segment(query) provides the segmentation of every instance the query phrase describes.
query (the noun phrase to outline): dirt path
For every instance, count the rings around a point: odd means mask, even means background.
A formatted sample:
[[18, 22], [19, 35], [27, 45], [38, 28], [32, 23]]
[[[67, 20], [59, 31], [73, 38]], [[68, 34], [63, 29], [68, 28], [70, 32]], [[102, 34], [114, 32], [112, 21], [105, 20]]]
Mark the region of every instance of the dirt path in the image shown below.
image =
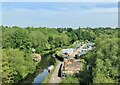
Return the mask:
[[52, 74], [50, 78], [49, 83], [60, 83], [62, 79], [59, 77], [58, 76], [59, 68], [62, 63], [60, 62], [59, 62], [56, 68]]

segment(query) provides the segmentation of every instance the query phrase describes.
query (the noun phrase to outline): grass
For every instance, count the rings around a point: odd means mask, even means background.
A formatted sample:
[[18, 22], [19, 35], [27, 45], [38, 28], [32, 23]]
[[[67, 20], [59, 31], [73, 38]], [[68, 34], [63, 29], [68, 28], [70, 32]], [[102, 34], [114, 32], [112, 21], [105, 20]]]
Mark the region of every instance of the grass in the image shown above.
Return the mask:
[[65, 83], [71, 85], [75, 85], [73, 84], [78, 85], [79, 85], [79, 79], [77, 77], [71, 76], [66, 77], [68, 78], [63, 79], [60, 83], [60, 85], [64, 85]]

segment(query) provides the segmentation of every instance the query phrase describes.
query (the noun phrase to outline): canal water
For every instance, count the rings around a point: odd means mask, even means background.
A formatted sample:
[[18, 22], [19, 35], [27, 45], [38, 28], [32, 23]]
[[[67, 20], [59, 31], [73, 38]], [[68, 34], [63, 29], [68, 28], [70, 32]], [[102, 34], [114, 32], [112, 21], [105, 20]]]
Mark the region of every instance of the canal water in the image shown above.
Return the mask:
[[39, 64], [36, 70], [33, 74], [29, 74], [24, 78], [26, 79], [24, 79], [19, 82], [18, 81], [18, 85], [23, 85], [27, 84], [34, 85], [38, 85], [39, 84], [40, 85], [49, 73], [47, 69], [50, 65], [54, 65], [55, 61], [54, 57], [53, 56], [53, 52], [52, 54], [44, 55], [42, 58], [42, 59]]
[[37, 76], [35, 78], [33, 82], [32, 81], [32, 85], [38, 85], [38, 83], [42, 83], [45, 78], [49, 73], [47, 69], [44, 69], [42, 73], [41, 73]]

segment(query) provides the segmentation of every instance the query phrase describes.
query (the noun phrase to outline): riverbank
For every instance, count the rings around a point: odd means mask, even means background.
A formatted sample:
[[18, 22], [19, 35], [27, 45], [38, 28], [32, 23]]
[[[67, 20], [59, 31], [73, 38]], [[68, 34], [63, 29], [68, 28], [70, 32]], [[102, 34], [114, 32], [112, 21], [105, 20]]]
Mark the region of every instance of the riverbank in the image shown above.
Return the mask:
[[[18, 85], [22, 85], [24, 83], [31, 83], [37, 80], [41, 81], [40, 80], [42, 79], [43, 81], [39, 82], [40, 83], [45, 82], [47, 83], [50, 77], [50, 76], [54, 70], [58, 63], [58, 61], [52, 56], [55, 54], [59, 54], [62, 48], [58, 47], [60, 48], [58, 48], [51, 50], [45, 51], [41, 53], [42, 60], [40, 61], [36, 67], [36, 71], [32, 74], [28, 74], [25, 78], [18, 82], [19, 83], [21, 83]], [[45, 74], [47, 76], [47, 77], [44, 76], [41, 78], [41, 76], [40, 78], [41, 74], [44, 74], [44, 72], [44, 70], [48, 68], [48, 66], [51, 66], [49, 65], [54, 65], [54, 69], [49, 73], [48, 74], [48, 75]], [[43, 77], [44, 77], [45, 77], [44, 80]], [[38, 83], [38, 81], [36, 82]]]
[[58, 65], [59, 63], [59, 61], [57, 59], [54, 67], [48, 75], [44, 80], [42, 83], [45, 85], [47, 83], [49, 83], [50, 78], [53, 73]]
[[[42, 60], [40, 61], [36, 67], [36, 69], [34, 73], [30, 74], [28, 74], [25, 78], [18, 82], [19, 85], [21, 85], [25, 83], [31, 83], [31, 85], [33, 81], [34, 82], [36, 78], [41, 79], [39, 80], [43, 79], [40, 77], [41, 72], [42, 74], [44, 70], [50, 65], [54, 65], [55, 61], [56, 62], [53, 56], [53, 54], [56, 52], [52, 50], [43, 54], [42, 55]], [[41, 83], [43, 82], [38, 82]], [[39, 76], [39, 77], [38, 78], [38, 76]]]
[[[20, 81], [19, 83], [31, 83], [37, 80], [40, 80], [43, 81], [38, 83], [48, 83], [50, 79], [51, 76], [55, 70], [59, 62], [57, 61], [58, 60], [53, 57], [55, 53], [56, 54], [61, 55], [61, 50], [69, 46], [65, 46], [63, 47], [59, 47], [51, 50], [47, 50], [41, 53], [42, 60], [40, 61], [36, 67], [36, 71], [32, 74], [28, 74], [25, 78]], [[44, 70], [47, 69], [48, 65], [49, 67], [50, 65], [54, 65], [54, 67], [51, 72], [46, 75], [46, 78], [44, 75], [44, 80], [42, 76], [42, 78], [40, 77], [42, 73], [43, 74], [44, 74]], [[73, 43], [75, 44], [70, 45], [71, 47], [75, 45], [77, 43]]]
[[[43, 84], [49, 83], [50, 79], [56, 69], [59, 66], [60, 61], [58, 61], [57, 59], [55, 59], [56, 61], [54, 65], [54, 68], [52, 69], [51, 72], [48, 74], [48, 76], [44, 79], [44, 81], [42, 82]], [[62, 48], [61, 47], [55, 49], [56, 51], [55, 51], [55, 54], [61, 54], [61, 50]], [[64, 47], [63, 47], [64, 48]]]
[[50, 78], [48, 83], [60, 83], [62, 79], [58, 76], [59, 74], [59, 72], [62, 62], [59, 61], [58, 66], [57, 64], [56, 68], [52, 74]]

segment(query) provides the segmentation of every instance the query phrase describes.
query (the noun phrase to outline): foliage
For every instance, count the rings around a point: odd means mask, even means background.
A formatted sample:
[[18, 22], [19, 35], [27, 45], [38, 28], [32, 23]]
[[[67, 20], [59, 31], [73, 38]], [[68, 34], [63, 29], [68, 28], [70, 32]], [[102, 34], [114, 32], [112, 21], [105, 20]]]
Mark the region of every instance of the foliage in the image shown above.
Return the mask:
[[119, 79], [119, 66], [120, 58], [117, 56], [119, 55], [118, 52], [118, 43], [117, 30], [113, 29], [106, 29], [102, 30], [97, 30], [95, 31], [99, 31], [99, 35], [97, 34], [95, 34], [99, 37], [96, 37], [95, 43], [96, 41], [96, 49], [95, 49], [91, 52], [89, 53], [85, 56], [86, 60], [87, 63], [91, 65], [91, 67], [89, 75], [89, 76], [93, 77], [87, 82], [100, 83], [118, 83]]
[[[99, 83], [119, 83], [120, 79], [118, 78], [120, 77], [119, 75], [120, 65], [119, 67], [120, 62], [119, 51], [118, 44], [119, 46], [118, 30], [116, 29], [106, 29], [102, 28], [90, 29], [80, 29], [82, 28], [75, 30], [75, 32], [78, 37], [79, 40], [80, 38], [80, 41], [84, 41], [88, 40], [96, 43], [95, 48], [90, 52], [85, 55], [81, 61], [83, 64], [83, 70], [81, 70], [79, 74], [74, 78], [73, 79], [77, 78], [79, 79], [81, 84]], [[86, 69], [87, 64], [88, 65], [90, 65], [89, 70]], [[70, 82], [72, 80], [69, 80], [67, 81]], [[66, 81], [68, 80], [65, 80], [62, 81]], [[68, 77], [68, 78], [72, 79], [69, 77]]]
[[68, 83], [70, 85], [75, 85], [73, 84], [78, 85], [79, 85], [79, 79], [74, 77], [75, 76], [68, 76], [67, 78], [63, 79], [61, 83], [59, 84], [62, 85], [65, 83]]
[[[27, 74], [32, 73], [35, 71], [37, 65], [32, 59], [31, 49], [35, 47], [36, 53], [44, 54], [48, 54], [50, 50], [54, 50], [51, 52], [53, 52], [58, 48], [62, 48], [66, 46], [74, 47], [77, 43], [82, 42], [90, 41], [96, 43], [95, 49], [84, 56], [84, 68], [79, 77], [69, 77], [65, 80], [62, 81], [64, 82], [73, 83], [78, 81], [79, 78], [80, 82], [84, 82], [91, 83], [89, 82], [96, 83], [118, 83], [118, 81], [120, 81], [118, 74], [119, 74], [118, 70], [120, 70], [120, 59], [118, 50], [119, 50], [118, 46], [119, 42], [118, 37], [118, 29], [108, 28], [98, 28], [94, 29], [90, 28], [80, 28], [76, 29], [68, 28], [53, 28], [37, 27], [39, 28], [28, 27], [23, 29], [19, 27], [15, 26], [11, 27], [5, 26], [1, 26], [0, 29], [2, 28], [2, 50], [3, 64], [2, 62], [3, 70], [3, 82], [6, 83], [16, 83], [20, 80], [24, 78]], [[90, 68], [90, 72], [85, 69], [87, 64], [91, 65]], [[46, 62], [49, 63], [53, 63], [54, 59], [50, 62]], [[71, 82], [72, 78], [74, 80]]]
[[2, 53], [4, 55], [2, 55], [3, 57], [3, 61], [2, 65], [3, 69], [3, 80], [2, 78], [3, 83], [16, 83], [20, 80], [24, 78], [26, 78], [24, 77], [28, 74], [26, 73], [33, 73], [35, 69], [35, 63], [32, 61], [31, 60], [32, 58], [29, 53], [29, 57], [27, 56], [28, 57], [27, 59], [25, 55], [28, 55], [26, 54], [18, 49], [3, 49]]
[[95, 77], [93, 78], [93, 82], [96, 83], [96, 82], [101, 83], [118, 83], [118, 77], [119, 73], [118, 75], [119, 66], [118, 61], [119, 63], [118, 59], [119, 61], [118, 52], [118, 45], [117, 47], [118, 43], [118, 38], [115, 37], [111, 38], [109, 40], [109, 38], [104, 41], [103, 41], [100, 43], [101, 47], [100, 49], [97, 49], [97, 58], [95, 62], [96, 64], [94, 68], [93, 67], [94, 71], [93, 72]]

